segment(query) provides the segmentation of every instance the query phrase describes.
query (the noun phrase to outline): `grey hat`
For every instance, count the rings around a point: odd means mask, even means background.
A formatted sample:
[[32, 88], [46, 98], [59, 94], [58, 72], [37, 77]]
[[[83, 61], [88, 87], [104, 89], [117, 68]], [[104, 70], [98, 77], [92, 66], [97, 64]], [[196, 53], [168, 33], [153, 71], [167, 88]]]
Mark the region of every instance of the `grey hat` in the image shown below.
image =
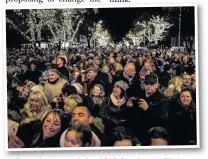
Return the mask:
[[93, 66], [92, 66], [88, 68], [87, 68], [85, 72], [93, 71], [97, 73], [98, 72], [98, 68], [97, 68]]

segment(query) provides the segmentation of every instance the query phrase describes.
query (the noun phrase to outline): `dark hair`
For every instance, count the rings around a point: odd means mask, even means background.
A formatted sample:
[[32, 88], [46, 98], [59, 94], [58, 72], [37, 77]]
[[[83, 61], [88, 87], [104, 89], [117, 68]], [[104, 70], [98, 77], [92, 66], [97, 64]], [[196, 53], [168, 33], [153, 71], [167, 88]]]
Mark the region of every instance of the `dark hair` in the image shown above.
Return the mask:
[[87, 106], [84, 106], [80, 104], [79, 104], [73, 109], [75, 109], [79, 107], [83, 107], [87, 109], [88, 114], [89, 118], [91, 116], [91, 112]]
[[65, 130], [67, 125], [66, 120], [65, 120], [63, 111], [59, 109], [54, 109], [48, 112], [47, 113], [42, 120], [41, 126], [42, 124], [42, 127], [45, 120], [50, 113], [53, 113], [55, 119], [56, 118], [57, 120], [57, 114], [60, 118], [61, 126], [61, 131]]
[[73, 85], [67, 83], [63, 86], [62, 90], [61, 90], [64, 95], [69, 96], [72, 94], [77, 94], [78, 93], [77, 90]]
[[159, 138], [167, 141], [167, 144], [169, 144], [170, 140], [169, 134], [168, 134], [167, 130], [161, 127], [153, 127], [149, 129], [147, 135], [148, 135], [147, 140], [145, 144], [149, 146], [150, 144], [151, 146], [151, 139], [153, 138], [157, 139]]
[[76, 136], [76, 137], [79, 142], [79, 139], [82, 143], [82, 147], [86, 146], [86, 144], [90, 144], [91, 143], [92, 135], [91, 129], [87, 126], [83, 125], [74, 125], [72, 126], [67, 130], [66, 135], [67, 137], [67, 133], [70, 131], [76, 131], [79, 135]]
[[117, 126], [119, 127], [115, 127], [113, 130], [113, 134], [112, 132], [114, 142], [113, 145], [116, 141], [120, 141], [126, 139], [127, 139], [131, 140], [132, 144], [132, 146], [136, 146], [138, 143], [139, 145], [139, 143], [136, 137], [133, 137], [132, 134], [131, 130], [126, 128], [122, 126]]
[[64, 65], [66, 64], [66, 60], [64, 58], [60, 57], [57, 58], [60, 58], [62, 60]]
[[178, 95], [178, 99], [180, 102], [180, 96], [183, 92], [187, 92], [186, 91], [190, 93], [192, 100], [193, 107], [194, 105], [195, 107], [195, 103], [193, 103], [194, 96], [194, 92], [191, 88], [187, 87], [183, 89], [182, 89], [180, 93]]

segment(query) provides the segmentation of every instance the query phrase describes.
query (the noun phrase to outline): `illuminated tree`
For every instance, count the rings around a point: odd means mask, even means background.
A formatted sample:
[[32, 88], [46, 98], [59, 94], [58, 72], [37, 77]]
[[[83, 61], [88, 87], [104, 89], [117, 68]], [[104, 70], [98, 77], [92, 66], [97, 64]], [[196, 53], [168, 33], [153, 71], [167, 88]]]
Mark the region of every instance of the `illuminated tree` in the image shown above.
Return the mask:
[[107, 29], [103, 28], [101, 24], [99, 22], [95, 27], [95, 31], [91, 39], [91, 43], [95, 42], [93, 41], [95, 40], [98, 45], [101, 46], [112, 45], [110, 46], [114, 45], [113, 41]]
[[[55, 42], [56, 43], [62, 41], [73, 41], [83, 20], [83, 14], [87, 11], [84, 9], [60, 9], [62, 10], [54, 9], [40, 9], [38, 10], [14, 10], [14, 14], [15, 14], [13, 18], [7, 16], [6, 20], [9, 25], [18, 32], [29, 41], [32, 42], [41, 41], [42, 39], [42, 32], [48, 30], [49, 30], [52, 36], [51, 41]], [[19, 18], [19, 21], [15, 20]]]
[[[140, 42], [145, 42], [146, 40], [150, 43], [152, 44], [156, 44], [164, 38], [167, 31], [172, 25], [163, 18], [156, 16], [157, 17], [152, 16], [149, 21], [136, 22], [134, 28], [130, 30], [130, 31], [126, 36], [127, 38], [132, 40], [134, 45], [139, 45], [142, 43]], [[126, 41], [125, 43], [127, 43]]]

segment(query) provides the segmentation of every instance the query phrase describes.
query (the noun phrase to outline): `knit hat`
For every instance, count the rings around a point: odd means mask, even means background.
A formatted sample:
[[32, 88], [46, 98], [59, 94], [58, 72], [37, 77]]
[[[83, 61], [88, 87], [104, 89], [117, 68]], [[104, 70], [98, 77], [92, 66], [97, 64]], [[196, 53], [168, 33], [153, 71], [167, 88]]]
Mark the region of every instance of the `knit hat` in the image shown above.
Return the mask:
[[97, 73], [98, 72], [98, 68], [97, 68], [93, 66], [92, 66], [88, 68], [87, 68], [85, 72], [93, 71]]
[[79, 83], [76, 83], [72, 84], [76, 89], [79, 94], [82, 94], [83, 92], [83, 86]]
[[119, 87], [125, 91], [129, 88], [128, 84], [125, 82], [121, 80], [122, 81], [117, 81], [114, 85], [115, 88], [116, 86]]

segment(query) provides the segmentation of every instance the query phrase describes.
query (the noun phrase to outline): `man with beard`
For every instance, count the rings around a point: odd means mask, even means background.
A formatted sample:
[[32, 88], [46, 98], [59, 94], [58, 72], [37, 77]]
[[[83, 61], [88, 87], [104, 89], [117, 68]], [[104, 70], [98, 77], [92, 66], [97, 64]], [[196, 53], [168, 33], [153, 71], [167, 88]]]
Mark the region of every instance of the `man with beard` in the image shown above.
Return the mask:
[[145, 91], [139, 96], [132, 98], [127, 102], [127, 106], [131, 107], [130, 111], [132, 115], [130, 120], [129, 118], [130, 123], [132, 124], [133, 130], [137, 136], [139, 140], [143, 140], [144, 139], [147, 132], [150, 128], [156, 126], [160, 126], [165, 128], [167, 126], [168, 112], [168, 103], [164, 100], [163, 96], [158, 90], [158, 79], [156, 75], [152, 74], [148, 75], [146, 75], [144, 82], [144, 87]]
[[84, 125], [90, 127], [90, 128], [92, 132], [92, 142], [90, 146], [91, 147], [104, 145], [105, 139], [104, 135], [93, 123], [94, 118], [91, 114], [91, 113], [87, 107], [85, 106], [79, 106], [75, 107], [75, 108], [72, 113], [72, 117], [71, 122], [72, 126], [75, 125]]

